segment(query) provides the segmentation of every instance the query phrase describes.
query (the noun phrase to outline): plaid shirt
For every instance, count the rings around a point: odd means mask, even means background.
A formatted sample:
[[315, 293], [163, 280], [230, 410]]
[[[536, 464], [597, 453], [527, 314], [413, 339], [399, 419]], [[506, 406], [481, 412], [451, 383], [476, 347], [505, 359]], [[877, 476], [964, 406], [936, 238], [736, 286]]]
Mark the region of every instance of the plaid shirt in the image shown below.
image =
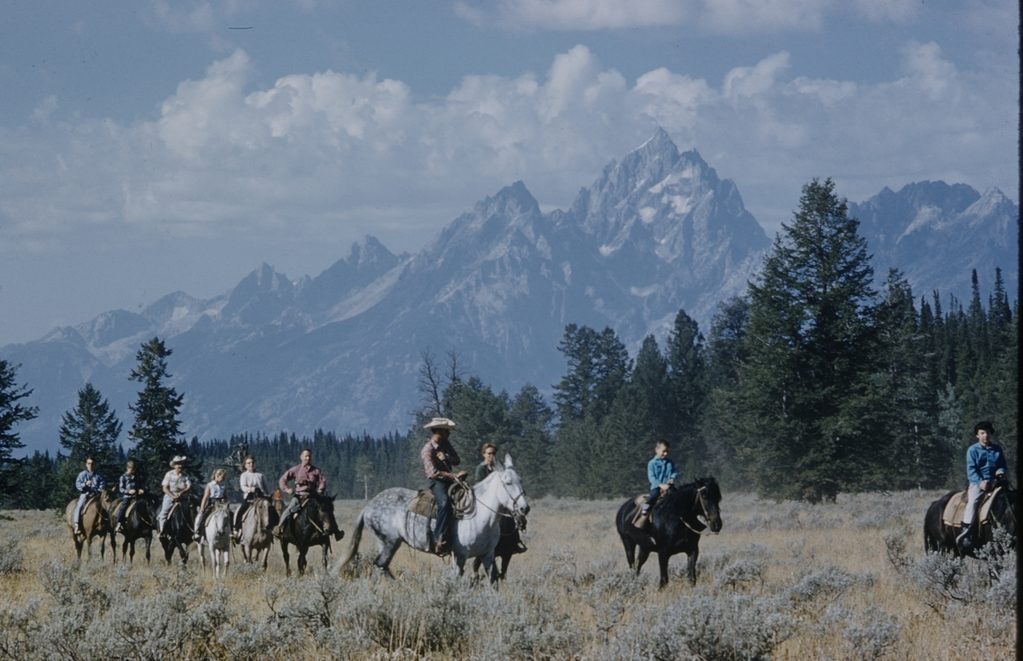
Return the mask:
[[294, 480], [295, 486], [295, 495], [305, 495], [315, 490], [316, 494], [323, 495], [326, 490], [326, 482], [322, 472], [319, 468], [312, 465], [306, 466], [299, 464], [287, 470], [279, 479], [279, 486], [282, 491], [286, 491], [288, 480]]
[[456, 476], [452, 471], [452, 467], [460, 464], [460, 458], [449, 442], [438, 445], [433, 443], [432, 437], [426, 442], [421, 451], [421, 457], [427, 478], [431, 480], [453, 481]]

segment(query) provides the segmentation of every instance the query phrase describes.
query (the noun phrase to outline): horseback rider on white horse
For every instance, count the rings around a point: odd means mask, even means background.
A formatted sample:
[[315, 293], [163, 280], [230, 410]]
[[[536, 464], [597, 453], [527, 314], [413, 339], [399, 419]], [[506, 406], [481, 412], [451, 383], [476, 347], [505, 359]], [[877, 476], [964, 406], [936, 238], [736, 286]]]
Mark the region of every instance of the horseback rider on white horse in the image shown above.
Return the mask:
[[448, 496], [448, 490], [452, 483], [463, 478], [467, 475], [466, 471], [453, 472], [453, 468], [461, 463], [460, 458], [449, 440], [450, 432], [456, 426], [452, 420], [442, 417], [435, 417], [423, 427], [431, 431], [431, 436], [424, 445], [421, 451], [421, 456], [426, 476], [429, 481], [429, 489], [436, 500], [437, 516], [433, 532], [434, 552], [438, 555], [445, 555], [450, 552], [450, 521], [452, 517], [452, 505]]

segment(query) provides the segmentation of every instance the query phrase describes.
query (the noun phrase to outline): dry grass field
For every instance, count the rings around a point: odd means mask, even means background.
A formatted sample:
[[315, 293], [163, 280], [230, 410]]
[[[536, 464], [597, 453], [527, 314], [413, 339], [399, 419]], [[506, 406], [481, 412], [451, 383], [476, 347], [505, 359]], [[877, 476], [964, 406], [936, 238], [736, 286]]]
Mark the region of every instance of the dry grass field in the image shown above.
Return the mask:
[[[997, 577], [990, 576], [990, 563], [924, 556], [921, 530], [923, 514], [936, 492], [840, 496], [835, 505], [775, 504], [747, 495], [725, 494], [721, 504], [724, 530], [702, 539], [696, 586], [684, 581], [685, 555], [671, 559], [671, 584], [658, 591], [654, 557], [636, 578], [629, 572], [612, 522], [619, 501], [534, 500], [525, 538], [530, 550], [513, 558], [508, 580], [498, 590], [452, 577], [444, 560], [402, 549], [394, 561], [395, 582], [362, 567], [355, 578], [322, 571], [314, 555], [312, 576], [286, 578], [279, 548], [274, 547], [267, 573], [245, 565], [236, 551], [227, 578], [219, 582], [202, 573], [194, 553], [186, 568], [167, 566], [157, 545], [151, 567], [137, 557], [132, 567], [95, 556], [76, 570], [68, 532], [55, 513], [10, 511], [0, 514], [0, 658], [127, 658], [472, 659], [1007, 659], [1016, 657], [1016, 562], [1012, 554]], [[347, 531], [363, 503], [337, 502], [338, 519]], [[374, 537], [368, 530], [361, 543], [362, 556], [372, 555]]]

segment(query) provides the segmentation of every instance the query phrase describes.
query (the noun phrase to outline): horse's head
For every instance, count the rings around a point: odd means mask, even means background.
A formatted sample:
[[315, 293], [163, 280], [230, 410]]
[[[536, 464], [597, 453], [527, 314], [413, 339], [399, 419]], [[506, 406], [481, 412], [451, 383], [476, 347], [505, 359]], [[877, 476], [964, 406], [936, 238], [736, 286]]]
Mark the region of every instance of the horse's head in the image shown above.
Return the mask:
[[502, 486], [498, 491], [499, 504], [512, 513], [528, 514], [530, 508], [522, 486], [520, 477], [515, 470], [511, 455], [506, 455], [503, 465], [499, 464], [495, 473]]
[[309, 497], [309, 505], [313, 508], [311, 514], [325, 534], [331, 534], [333, 530], [334, 520], [333, 516], [334, 500], [333, 496], [317, 494], [314, 494]]
[[719, 508], [721, 497], [720, 489], [714, 477], [698, 478], [695, 483], [696, 489], [696, 502], [712, 532], [716, 533], [720, 531], [723, 526]]

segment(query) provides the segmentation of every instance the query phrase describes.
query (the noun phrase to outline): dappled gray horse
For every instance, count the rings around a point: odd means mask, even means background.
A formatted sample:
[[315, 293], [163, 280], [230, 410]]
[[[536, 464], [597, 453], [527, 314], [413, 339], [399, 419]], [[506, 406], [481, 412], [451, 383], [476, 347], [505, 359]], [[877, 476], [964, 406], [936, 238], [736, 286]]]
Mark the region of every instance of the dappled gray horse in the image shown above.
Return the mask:
[[[511, 456], [506, 456], [503, 465], [473, 487], [476, 503], [474, 513], [456, 521], [452, 550], [452, 560], [461, 576], [467, 558], [483, 557], [485, 571], [490, 575], [492, 584], [499, 578], [493, 552], [500, 538], [500, 519], [517, 513], [526, 514], [530, 510], [518, 473], [514, 470]], [[427, 552], [429, 548], [428, 526], [432, 523], [429, 518], [409, 511], [409, 505], [418, 492], [403, 488], [390, 488], [375, 496], [359, 515], [351, 541], [339, 565], [343, 570], [356, 555], [364, 526], [368, 526], [377, 537], [377, 553], [374, 564], [390, 576], [389, 564], [403, 542], [416, 550]]]

